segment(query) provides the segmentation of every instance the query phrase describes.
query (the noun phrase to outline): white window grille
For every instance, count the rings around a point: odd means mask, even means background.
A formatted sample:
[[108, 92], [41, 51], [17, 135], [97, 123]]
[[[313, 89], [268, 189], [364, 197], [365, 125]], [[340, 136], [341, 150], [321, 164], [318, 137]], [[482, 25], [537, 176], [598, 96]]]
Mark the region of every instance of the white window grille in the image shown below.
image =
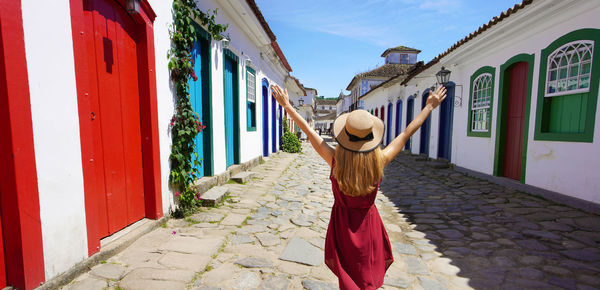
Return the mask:
[[568, 43], [560, 47], [548, 56], [547, 76], [545, 96], [550, 97], [568, 94], [588, 92], [589, 90], [592, 67], [593, 49], [594, 41], [588, 40], [580, 40]]
[[247, 70], [247, 101], [250, 102], [255, 103], [256, 98], [255, 79], [255, 75], [249, 70]]
[[489, 73], [484, 73], [477, 77], [473, 82], [472, 108], [471, 119], [471, 132], [489, 132], [489, 123], [488, 123], [490, 111], [490, 107], [493, 93], [492, 88], [492, 75]]

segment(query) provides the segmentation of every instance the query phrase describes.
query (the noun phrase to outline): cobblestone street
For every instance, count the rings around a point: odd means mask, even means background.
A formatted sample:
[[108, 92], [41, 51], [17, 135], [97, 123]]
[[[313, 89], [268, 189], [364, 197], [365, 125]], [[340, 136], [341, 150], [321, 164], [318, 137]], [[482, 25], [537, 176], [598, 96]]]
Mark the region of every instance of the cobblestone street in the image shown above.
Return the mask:
[[[376, 202], [392, 243], [395, 261], [387, 272], [384, 289], [510, 289], [541, 288], [592, 289], [600, 287], [600, 217], [461, 174], [449, 168], [436, 170], [430, 162], [416, 156], [402, 154], [388, 167]], [[165, 225], [142, 237], [125, 250], [77, 278], [64, 289], [102, 289], [106, 287], [128, 289], [337, 289], [337, 279], [323, 263], [324, 239], [333, 202], [328, 166], [307, 143], [303, 143], [303, 154], [278, 154], [252, 170], [258, 175], [246, 184], [226, 184], [230, 189], [230, 198], [221, 207], [208, 209], [182, 220], [171, 219]]]

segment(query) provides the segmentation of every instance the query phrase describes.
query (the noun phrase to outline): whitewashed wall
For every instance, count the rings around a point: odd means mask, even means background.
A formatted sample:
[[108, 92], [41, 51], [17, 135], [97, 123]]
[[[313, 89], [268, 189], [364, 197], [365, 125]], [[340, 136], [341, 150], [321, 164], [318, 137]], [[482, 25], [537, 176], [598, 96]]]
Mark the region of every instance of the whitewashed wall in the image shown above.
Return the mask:
[[46, 280], [54, 277], [87, 257], [87, 242], [82, 165], [73, 49], [69, 0], [44, 1], [30, 0], [22, 0], [23, 24], [30, 94], [35, 155], [37, 170], [45, 272]]
[[[433, 66], [408, 83], [406, 87], [419, 89], [419, 96], [415, 101], [415, 117], [421, 102], [421, 93], [434, 82], [434, 75], [443, 64], [452, 71], [451, 80], [462, 87], [462, 106], [454, 108], [454, 126], [452, 134], [452, 162], [460, 166], [487, 174], [493, 174], [497, 121], [500, 66], [512, 57], [521, 54], [535, 54], [532, 80], [531, 103], [529, 122], [527, 157], [525, 183], [542, 188], [600, 204], [600, 185], [593, 164], [600, 164], [600, 113], [597, 108], [593, 143], [548, 141], [536, 141], [534, 138], [541, 50], [560, 37], [572, 31], [584, 28], [600, 28], [597, 18], [600, 13], [600, 3], [592, 1], [573, 1], [551, 2], [537, 1], [470, 41], [442, 59], [440, 63]], [[490, 128], [492, 138], [474, 137], [467, 137], [470, 78], [475, 71], [484, 66], [493, 66], [496, 70], [494, 81], [494, 100]], [[439, 127], [439, 108], [432, 113], [430, 144], [430, 157], [436, 158]], [[418, 152], [419, 132], [417, 132], [412, 152]], [[407, 89], [405, 96], [412, 94], [411, 90]], [[458, 86], [455, 94], [461, 94]]]
[[[285, 76], [278, 71], [266, 56], [261, 57], [261, 51], [240, 26], [245, 25], [236, 17], [228, 14], [227, 10], [222, 7], [218, 1], [196, 1], [199, 8], [204, 11], [217, 8], [219, 12], [215, 19], [216, 23], [229, 24], [226, 34], [230, 37], [229, 49], [239, 57], [238, 67], [239, 95], [240, 146], [240, 162], [245, 162], [262, 155], [262, 136], [263, 132], [262, 117], [262, 79], [266, 78], [270, 85], [276, 84], [283, 87]], [[213, 107], [213, 133], [214, 175], [226, 171], [226, 161], [224, 119], [223, 78], [223, 51], [220, 41], [213, 40], [211, 46], [212, 101]], [[257, 131], [247, 131], [246, 79], [246, 70], [245, 61], [248, 57], [253, 61], [251, 66], [256, 72], [256, 110]], [[271, 102], [269, 97], [269, 109], [268, 113], [269, 121], [269, 152], [271, 152], [272, 135]], [[278, 128], [275, 135], [279, 134]]]

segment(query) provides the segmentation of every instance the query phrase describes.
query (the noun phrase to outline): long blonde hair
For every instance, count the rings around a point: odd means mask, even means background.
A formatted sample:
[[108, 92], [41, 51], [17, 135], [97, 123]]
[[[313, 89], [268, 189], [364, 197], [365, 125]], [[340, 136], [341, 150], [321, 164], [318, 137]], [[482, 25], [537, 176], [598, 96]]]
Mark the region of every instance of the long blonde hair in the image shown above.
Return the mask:
[[383, 153], [379, 147], [372, 151], [368, 152], [355, 152], [347, 150], [338, 145], [335, 150], [335, 165], [333, 171], [333, 177], [337, 180], [340, 190], [345, 194], [351, 196], [362, 196], [371, 193], [376, 187], [383, 175], [384, 163]]

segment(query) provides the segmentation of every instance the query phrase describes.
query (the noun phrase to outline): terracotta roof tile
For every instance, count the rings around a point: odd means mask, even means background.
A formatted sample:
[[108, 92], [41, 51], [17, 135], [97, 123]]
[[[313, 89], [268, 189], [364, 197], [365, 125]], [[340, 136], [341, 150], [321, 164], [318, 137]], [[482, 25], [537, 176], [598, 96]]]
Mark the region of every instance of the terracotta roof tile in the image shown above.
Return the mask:
[[512, 7], [507, 10], [502, 12], [499, 16], [494, 17], [487, 23], [479, 27], [476, 31], [472, 32], [468, 35], [462, 39], [458, 41], [445, 51], [437, 56], [429, 62], [423, 66], [409, 74], [402, 82], [401, 84], [405, 85], [410, 80], [421, 72], [427, 69], [440, 61], [444, 57], [459, 47], [498, 23], [504, 19], [524, 8], [533, 2], [533, 0], [523, 0], [521, 4], [516, 4]]

